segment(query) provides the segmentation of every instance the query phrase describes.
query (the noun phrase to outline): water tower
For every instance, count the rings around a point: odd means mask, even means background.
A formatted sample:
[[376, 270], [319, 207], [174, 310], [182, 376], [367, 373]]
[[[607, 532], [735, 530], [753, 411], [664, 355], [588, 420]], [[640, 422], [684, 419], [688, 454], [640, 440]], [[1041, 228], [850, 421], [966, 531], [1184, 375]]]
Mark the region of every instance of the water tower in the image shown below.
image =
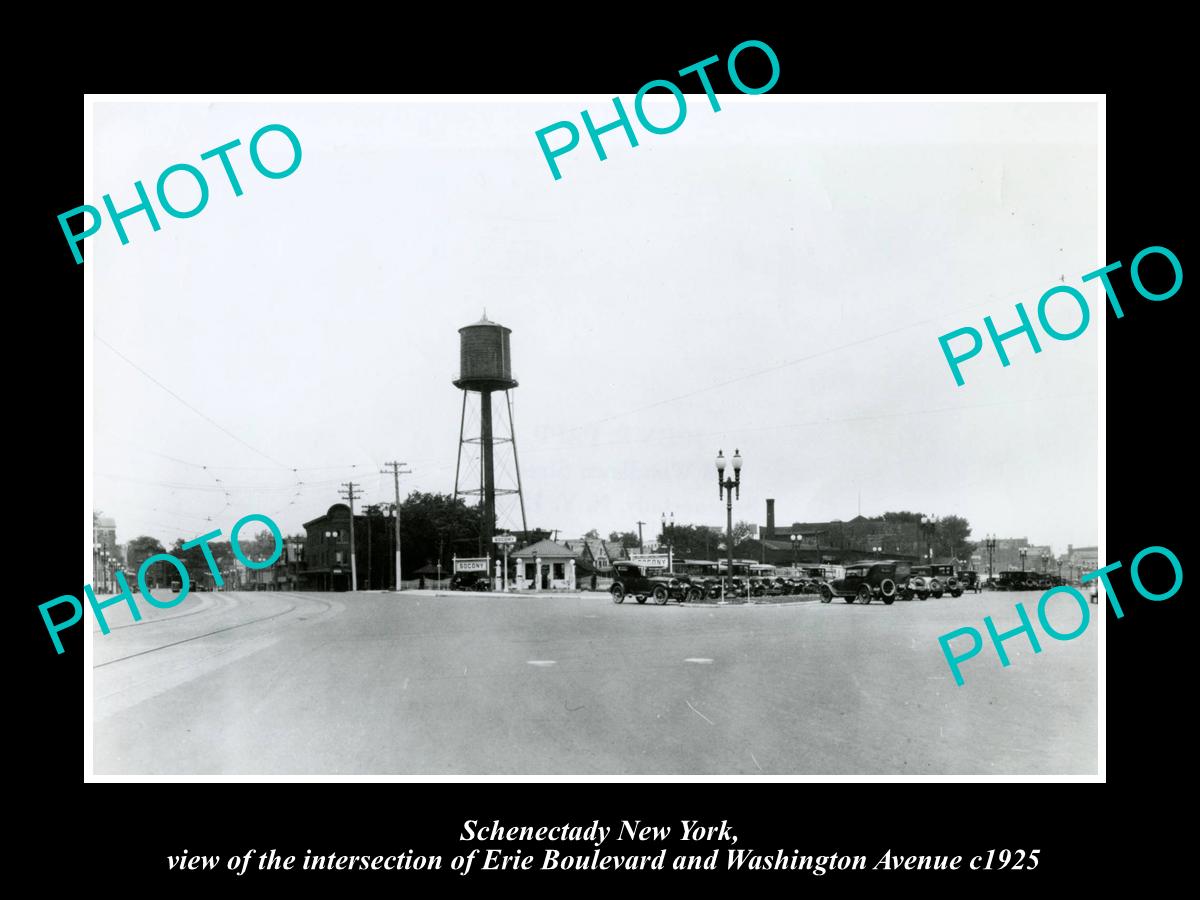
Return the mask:
[[[455, 497], [462, 495], [478, 496], [482, 509], [483, 527], [480, 535], [484, 553], [489, 551], [494, 528], [496, 495], [517, 494], [520, 504], [523, 532], [527, 528], [515, 439], [510, 391], [519, 385], [511, 370], [510, 338], [511, 329], [486, 319], [486, 310], [480, 321], [460, 328], [460, 371], [453, 384], [463, 391], [463, 400], [458, 457], [455, 479]], [[516, 479], [516, 488], [496, 488], [494, 473], [494, 445], [505, 443], [511, 445]], [[478, 489], [461, 487], [459, 480], [464, 446], [468, 444], [478, 444], [480, 448], [480, 484]], [[503, 390], [508, 416], [508, 435], [498, 437], [494, 435], [491, 394]], [[478, 438], [465, 436], [468, 397], [472, 394], [478, 395], [480, 431]]]

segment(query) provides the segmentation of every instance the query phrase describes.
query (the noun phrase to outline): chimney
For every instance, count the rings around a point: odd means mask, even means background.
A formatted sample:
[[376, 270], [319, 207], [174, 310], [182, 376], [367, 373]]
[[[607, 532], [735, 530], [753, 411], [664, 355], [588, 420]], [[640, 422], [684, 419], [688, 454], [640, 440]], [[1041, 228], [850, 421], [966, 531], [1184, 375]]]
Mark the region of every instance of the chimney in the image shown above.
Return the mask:
[[766, 524], [767, 538], [773, 538], [775, 534], [775, 520], [774, 499], [766, 499], [766, 513], [767, 519]]

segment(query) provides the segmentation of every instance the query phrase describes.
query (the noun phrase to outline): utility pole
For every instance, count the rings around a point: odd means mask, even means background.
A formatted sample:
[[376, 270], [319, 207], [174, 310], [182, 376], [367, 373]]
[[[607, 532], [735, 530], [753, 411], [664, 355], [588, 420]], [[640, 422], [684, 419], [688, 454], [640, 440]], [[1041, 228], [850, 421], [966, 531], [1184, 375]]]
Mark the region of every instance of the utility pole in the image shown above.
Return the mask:
[[639, 520], [637, 523], [639, 531], [638, 530], [639, 538], [639, 552], [643, 554], [645, 553], [644, 547], [644, 543], [642, 535], [642, 528], [645, 522]]
[[357, 578], [355, 544], [354, 511], [354, 500], [362, 495], [354, 492], [361, 485], [352, 482], [342, 483], [345, 493], [339, 491], [339, 495], [350, 502], [350, 552], [351, 574], [352, 581], [351, 590], [357, 592]]
[[[401, 588], [402, 571], [401, 564], [400, 512], [399, 475], [404, 474], [411, 474], [410, 470], [402, 468], [406, 463], [393, 461], [385, 464], [390, 470], [394, 477], [395, 497], [395, 589], [398, 592]], [[381, 473], [386, 473], [388, 469], [381, 469]]]

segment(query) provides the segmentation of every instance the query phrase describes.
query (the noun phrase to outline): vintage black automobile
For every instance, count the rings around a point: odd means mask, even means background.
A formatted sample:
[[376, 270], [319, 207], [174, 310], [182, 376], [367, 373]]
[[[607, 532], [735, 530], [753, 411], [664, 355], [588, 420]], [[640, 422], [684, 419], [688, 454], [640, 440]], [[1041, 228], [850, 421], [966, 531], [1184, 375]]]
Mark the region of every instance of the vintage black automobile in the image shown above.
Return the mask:
[[675, 565], [675, 577], [691, 586], [691, 590], [685, 591], [685, 600], [692, 602], [705, 598], [716, 599], [720, 597], [720, 581], [717, 562], [702, 560], [676, 560]]
[[911, 566], [909, 579], [901, 585], [901, 594], [904, 599], [925, 601], [931, 596], [939, 599], [943, 593], [943, 585], [933, 573], [931, 566], [925, 565]]
[[[933, 576], [937, 578], [944, 592], [948, 592], [953, 597], [960, 597], [964, 589], [955, 572], [955, 566], [948, 564], [930, 566]], [[934, 594], [935, 598], [942, 594]]]
[[821, 588], [826, 582], [825, 571], [823, 567], [808, 567], [804, 570], [803, 583], [803, 593], [822, 593]]
[[454, 574], [450, 580], [449, 590], [486, 592], [491, 589], [490, 581], [486, 575], [476, 572], [460, 572]]
[[623, 603], [626, 596], [632, 596], [640, 603], [644, 603], [648, 597], [652, 597], [656, 604], [664, 604], [670, 599], [684, 601], [693, 585], [672, 575], [663, 568], [645, 566], [630, 562], [618, 562], [613, 565], [613, 582], [610, 589], [614, 603]]
[[858, 602], [867, 605], [874, 599], [880, 599], [887, 605], [893, 604], [899, 591], [899, 586], [909, 579], [909, 564], [894, 560], [870, 560], [855, 563], [846, 567], [844, 577], [822, 585], [821, 600], [827, 604], [835, 596], [842, 597], [848, 603]]
[[972, 591], [978, 593], [982, 591], [982, 584], [978, 572], [971, 570], [965, 570], [959, 573], [960, 581], [964, 590], [968, 592]]
[[999, 573], [996, 580], [996, 585], [997, 589], [1006, 591], [1019, 590], [1026, 590], [1027, 573], [1009, 570]]

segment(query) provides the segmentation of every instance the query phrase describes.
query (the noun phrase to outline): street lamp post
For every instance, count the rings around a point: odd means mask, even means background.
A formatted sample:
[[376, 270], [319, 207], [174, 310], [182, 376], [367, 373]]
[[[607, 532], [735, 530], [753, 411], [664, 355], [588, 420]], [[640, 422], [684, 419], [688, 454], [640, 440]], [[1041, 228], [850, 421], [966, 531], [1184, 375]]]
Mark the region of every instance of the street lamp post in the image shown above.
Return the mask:
[[[733, 478], [725, 478], [726, 459], [723, 455], [723, 450], [719, 450], [716, 462], [719, 490], [719, 497], [727, 500], [727, 569], [726, 578], [731, 578], [733, 571], [733, 562], [732, 551], [733, 547], [732, 528], [732, 504], [735, 494], [740, 500], [740, 473], [742, 466], [742, 459], [739, 451], [735, 447], [735, 452], [732, 458]], [[722, 599], [724, 599], [725, 587], [725, 579], [722, 579]]]
[[1019, 551], [1019, 554], [1021, 562], [1021, 570], [1022, 574], [1024, 573], [1027, 554], [1027, 548], [1022, 547]]
[[1042, 573], [1047, 575], [1048, 571], [1048, 564], [1050, 557], [1048, 553], [1044, 552], [1041, 554], [1042, 566]]
[[801, 534], [793, 533], [789, 535], [792, 546], [793, 569], [797, 569], [798, 559], [797, 554], [798, 546], [803, 537]]
[[923, 516], [921, 520], [921, 526], [927, 542], [927, 556], [931, 562], [933, 555], [932, 541], [936, 527], [936, 517], [928, 516]]
[[674, 516], [672, 511], [669, 516], [665, 511], [662, 515], [662, 531], [664, 539], [667, 543], [668, 555], [668, 568], [670, 573], [674, 575], [673, 560], [673, 550], [672, 535]]
[[993, 578], [993, 557], [997, 542], [993, 534], [986, 539], [986, 546], [988, 553], [988, 580], [990, 585]]

